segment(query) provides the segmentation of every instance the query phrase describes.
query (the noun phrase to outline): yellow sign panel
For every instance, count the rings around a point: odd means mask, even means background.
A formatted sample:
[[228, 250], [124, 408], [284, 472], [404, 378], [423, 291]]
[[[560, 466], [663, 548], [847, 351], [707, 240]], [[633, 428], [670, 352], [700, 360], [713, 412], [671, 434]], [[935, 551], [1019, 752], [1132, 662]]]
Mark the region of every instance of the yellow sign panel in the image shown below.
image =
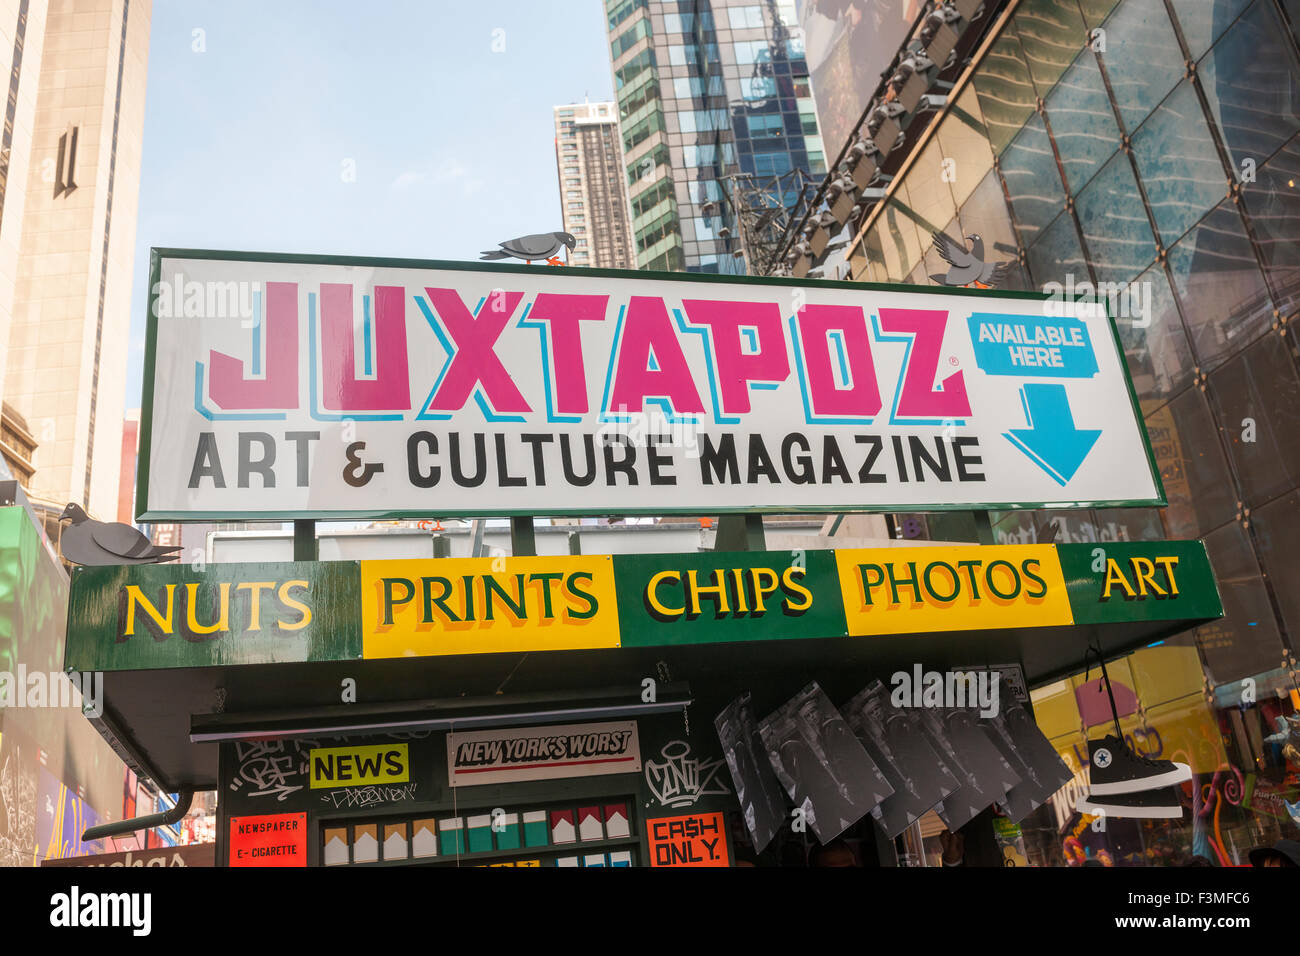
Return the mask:
[[611, 557], [588, 556], [372, 561], [361, 561], [363, 655], [366, 659], [496, 652], [601, 648], [621, 646]]
[[410, 764], [408, 744], [395, 744], [311, 749], [308, 756], [311, 789], [401, 783], [409, 781]]
[[980, 546], [850, 550], [834, 551], [850, 635], [924, 632], [1030, 626], [1070, 625], [1074, 622], [1063, 576], [1054, 545], [1009, 545], [994, 549]]

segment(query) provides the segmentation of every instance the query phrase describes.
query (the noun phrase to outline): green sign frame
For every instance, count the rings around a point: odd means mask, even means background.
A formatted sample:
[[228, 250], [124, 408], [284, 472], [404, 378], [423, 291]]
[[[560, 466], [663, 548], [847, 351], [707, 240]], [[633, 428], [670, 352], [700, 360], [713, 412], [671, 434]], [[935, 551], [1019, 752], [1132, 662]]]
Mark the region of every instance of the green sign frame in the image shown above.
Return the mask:
[[[239, 511], [193, 511], [180, 516], [151, 514], [147, 509], [152, 448], [158, 329], [157, 305], [163, 259], [216, 260], [238, 262], [333, 265], [357, 268], [394, 268], [447, 270], [503, 274], [535, 274], [537, 266], [399, 258], [316, 255], [166, 248], [150, 249], [150, 260], [139, 456], [135, 510], [137, 521], [160, 520], [186, 522], [244, 520], [249, 516]], [[561, 266], [547, 268], [547, 275], [614, 278], [644, 282], [687, 282], [786, 288], [797, 287], [896, 293], [918, 292], [926, 295], [983, 298], [992, 297], [1044, 301], [1052, 299], [1051, 294], [1027, 291], [996, 291], [904, 284], [746, 276], [727, 276], [701, 273], [598, 269]], [[1142, 500], [1115, 500], [954, 503], [927, 503], [927, 511], [978, 511], [1030, 509], [1066, 509], [1167, 506], [1167, 498], [1132, 379], [1122, 359], [1124, 352], [1115, 321], [1103, 300], [1103, 308], [1128, 394], [1131, 411], [1139, 432], [1156, 497]], [[447, 510], [431, 506], [427, 511], [391, 510], [380, 507], [339, 511], [294, 511], [258, 512], [259, 520], [320, 520], [434, 518], [479, 516], [481, 511]], [[773, 504], [765, 507], [720, 506], [709, 509], [717, 513], [791, 513], [790, 505]], [[844, 512], [844, 505], [818, 505], [795, 508], [799, 513], [824, 514]], [[660, 515], [663, 507], [622, 507], [616, 512], [621, 515]], [[500, 517], [531, 517], [537, 513], [528, 509], [502, 509]], [[558, 516], [592, 514], [589, 510], [551, 509], [546, 513]]]

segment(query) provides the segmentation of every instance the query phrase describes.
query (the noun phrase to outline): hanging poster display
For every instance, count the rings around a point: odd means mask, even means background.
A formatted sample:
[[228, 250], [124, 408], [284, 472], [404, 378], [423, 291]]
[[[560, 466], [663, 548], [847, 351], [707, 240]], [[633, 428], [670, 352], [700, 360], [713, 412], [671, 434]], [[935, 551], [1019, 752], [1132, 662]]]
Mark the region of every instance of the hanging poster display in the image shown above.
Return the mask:
[[792, 699], [758, 724], [773, 769], [804, 821], [824, 845], [878, 806], [894, 789], [817, 683], [813, 681]]
[[994, 803], [1003, 800], [1007, 791], [1020, 782], [1020, 777], [979, 726], [979, 713], [975, 708], [951, 707], [937, 710], [929, 708], [921, 710], [922, 720], [936, 735], [942, 735], [949, 743], [950, 751], [960, 762], [965, 771], [962, 787], [943, 801], [936, 811], [949, 829], [955, 831]]
[[745, 823], [756, 853], [761, 853], [785, 821], [785, 801], [780, 784], [771, 767], [751, 708], [750, 695], [745, 693], [729, 703], [714, 720]]
[[889, 838], [896, 836], [960, 787], [960, 782], [923, 734], [917, 732], [902, 709], [891, 706], [888, 691], [878, 679], [852, 699], [843, 709], [849, 724], [895, 791], [881, 803], [874, 817]]
[[1027, 708], [1017, 700], [1004, 698], [1003, 709], [990, 722], [999, 725], [1003, 734], [1025, 766], [1029, 779], [1009, 792], [1008, 797], [1019, 799], [1025, 795], [1016, 791], [1028, 788], [1030, 809], [1019, 816], [1008, 815], [1017, 823], [1072, 780], [1073, 774], [1031, 717]]

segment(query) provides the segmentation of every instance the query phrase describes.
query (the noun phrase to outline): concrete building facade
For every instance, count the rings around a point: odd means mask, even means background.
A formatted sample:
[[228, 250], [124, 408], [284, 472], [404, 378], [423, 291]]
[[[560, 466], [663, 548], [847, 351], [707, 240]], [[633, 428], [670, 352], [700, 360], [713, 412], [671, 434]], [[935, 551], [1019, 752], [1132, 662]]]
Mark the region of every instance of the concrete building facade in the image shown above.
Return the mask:
[[578, 240], [570, 260], [573, 265], [626, 269], [635, 268], [635, 256], [632, 249], [628, 195], [624, 172], [616, 103], [607, 102], [563, 105], [554, 108], [556, 154], [564, 228]]
[[11, 76], [13, 124], [0, 233], [0, 313], [11, 303], [9, 317], [0, 314], [0, 341], [6, 342], [2, 396], [27, 422], [36, 442], [29, 496], [56, 506], [74, 500], [99, 517], [116, 517], [120, 471], [129, 316], [140, 169], [151, 1], [135, 0], [6, 0], [0, 15], [13, 45], [0, 45], [0, 57], [10, 48], [19, 66]]

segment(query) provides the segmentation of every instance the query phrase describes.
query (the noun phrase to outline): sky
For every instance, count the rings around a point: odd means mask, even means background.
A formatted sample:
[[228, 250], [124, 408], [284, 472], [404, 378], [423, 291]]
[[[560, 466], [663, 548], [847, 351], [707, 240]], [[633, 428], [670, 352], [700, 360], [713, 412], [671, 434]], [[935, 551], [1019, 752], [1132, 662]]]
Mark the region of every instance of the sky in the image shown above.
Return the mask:
[[154, 0], [152, 17], [139, 210], [133, 277], [131, 342], [125, 407], [140, 407], [150, 247], [474, 260], [506, 238], [562, 228], [555, 159], [552, 106], [612, 99], [612, 82], [602, 0], [571, 0], [550, 4], [514, 0], [348, 0]]

